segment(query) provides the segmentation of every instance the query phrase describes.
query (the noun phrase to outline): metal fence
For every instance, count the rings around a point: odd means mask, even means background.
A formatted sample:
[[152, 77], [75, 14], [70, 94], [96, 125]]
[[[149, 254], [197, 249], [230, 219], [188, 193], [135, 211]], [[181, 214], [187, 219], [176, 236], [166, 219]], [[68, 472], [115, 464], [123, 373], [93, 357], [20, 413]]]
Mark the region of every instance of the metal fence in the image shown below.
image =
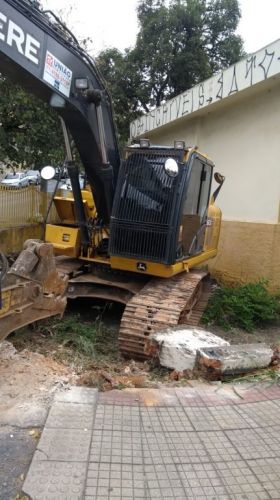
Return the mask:
[[[5, 186], [0, 186], [0, 228], [14, 227], [34, 223], [40, 223], [44, 221], [49, 203], [50, 195], [47, 193], [41, 192], [39, 186], [29, 186], [25, 188], [16, 188]], [[48, 222], [56, 222], [58, 218], [54, 205], [52, 206], [48, 218]]]

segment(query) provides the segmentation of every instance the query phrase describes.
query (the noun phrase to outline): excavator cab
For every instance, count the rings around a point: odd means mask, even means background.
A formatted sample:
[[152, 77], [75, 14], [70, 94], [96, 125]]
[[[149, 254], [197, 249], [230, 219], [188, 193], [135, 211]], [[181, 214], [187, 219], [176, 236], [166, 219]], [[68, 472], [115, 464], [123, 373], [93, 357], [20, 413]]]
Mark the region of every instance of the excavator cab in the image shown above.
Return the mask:
[[[216, 252], [220, 228], [221, 212], [213, 203], [209, 205], [214, 165], [207, 157], [194, 148], [186, 148], [183, 141], [175, 141], [174, 147], [152, 147], [138, 148], [127, 148], [126, 159], [121, 166], [115, 195], [110, 227], [110, 241], [109, 252], [112, 262], [112, 266], [125, 268], [125, 259], [130, 260], [129, 269], [131, 270], [131, 260], [134, 264], [134, 271], [165, 277], [169, 277], [181, 271], [189, 263], [208, 259]], [[145, 145], [150, 143], [146, 140]]]

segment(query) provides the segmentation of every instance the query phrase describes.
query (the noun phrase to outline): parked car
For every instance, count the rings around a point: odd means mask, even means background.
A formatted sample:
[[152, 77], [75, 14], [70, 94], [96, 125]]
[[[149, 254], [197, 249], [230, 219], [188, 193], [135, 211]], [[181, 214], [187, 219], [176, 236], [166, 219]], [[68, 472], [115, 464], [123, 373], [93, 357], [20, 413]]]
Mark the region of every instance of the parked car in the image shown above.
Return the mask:
[[[59, 186], [59, 189], [66, 190], [72, 190], [71, 183], [69, 178], [67, 178], [65, 182]], [[79, 175], [79, 179], [80, 187], [82, 190], [84, 187], [85, 178], [84, 175]]]
[[26, 176], [28, 177], [29, 184], [33, 184], [38, 185], [40, 183], [41, 175], [40, 177], [40, 172], [37, 170], [29, 170], [26, 172]]
[[16, 173], [12, 173], [6, 174], [4, 178], [1, 180], [1, 184], [7, 186], [20, 188], [21, 187], [25, 187], [29, 185], [29, 181], [27, 176], [26, 173], [22, 172], [18, 172]]

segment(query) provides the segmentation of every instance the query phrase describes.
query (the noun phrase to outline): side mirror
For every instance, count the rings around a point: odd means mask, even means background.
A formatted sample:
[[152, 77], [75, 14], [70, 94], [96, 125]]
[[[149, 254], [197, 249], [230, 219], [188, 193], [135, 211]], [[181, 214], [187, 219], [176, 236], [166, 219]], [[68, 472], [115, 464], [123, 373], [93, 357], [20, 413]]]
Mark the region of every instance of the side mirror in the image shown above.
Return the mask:
[[41, 177], [45, 180], [50, 180], [54, 178], [55, 176], [55, 171], [54, 167], [50, 166], [46, 166], [42, 168], [41, 173]]
[[217, 172], [214, 173], [214, 178], [217, 183], [221, 185], [225, 181], [225, 177], [221, 174]]
[[225, 180], [225, 178], [224, 176], [217, 172], [214, 173], [214, 178], [215, 180], [219, 185], [215, 191], [214, 192], [212, 196], [213, 200], [215, 201], [218, 195]]

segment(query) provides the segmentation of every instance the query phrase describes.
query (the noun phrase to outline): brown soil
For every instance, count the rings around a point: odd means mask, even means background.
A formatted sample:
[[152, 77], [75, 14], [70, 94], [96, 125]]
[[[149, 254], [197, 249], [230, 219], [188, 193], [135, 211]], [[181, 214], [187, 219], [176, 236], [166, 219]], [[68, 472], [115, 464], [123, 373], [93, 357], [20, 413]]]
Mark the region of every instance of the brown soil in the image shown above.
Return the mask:
[[11, 343], [6, 341], [0, 345], [0, 425], [18, 425], [26, 427], [40, 425], [44, 422], [47, 409], [53, 393], [57, 387], [67, 384], [75, 379], [73, 372], [66, 366], [55, 361], [49, 356], [45, 356], [25, 349], [18, 353]]
[[206, 327], [206, 329], [230, 342], [232, 344], [243, 344], [260, 343], [264, 343], [274, 348], [280, 347], [280, 324], [272, 326], [269, 326], [265, 328], [260, 328], [256, 329], [252, 332], [248, 332], [242, 329], [234, 328], [229, 331], [225, 331], [219, 327]]

